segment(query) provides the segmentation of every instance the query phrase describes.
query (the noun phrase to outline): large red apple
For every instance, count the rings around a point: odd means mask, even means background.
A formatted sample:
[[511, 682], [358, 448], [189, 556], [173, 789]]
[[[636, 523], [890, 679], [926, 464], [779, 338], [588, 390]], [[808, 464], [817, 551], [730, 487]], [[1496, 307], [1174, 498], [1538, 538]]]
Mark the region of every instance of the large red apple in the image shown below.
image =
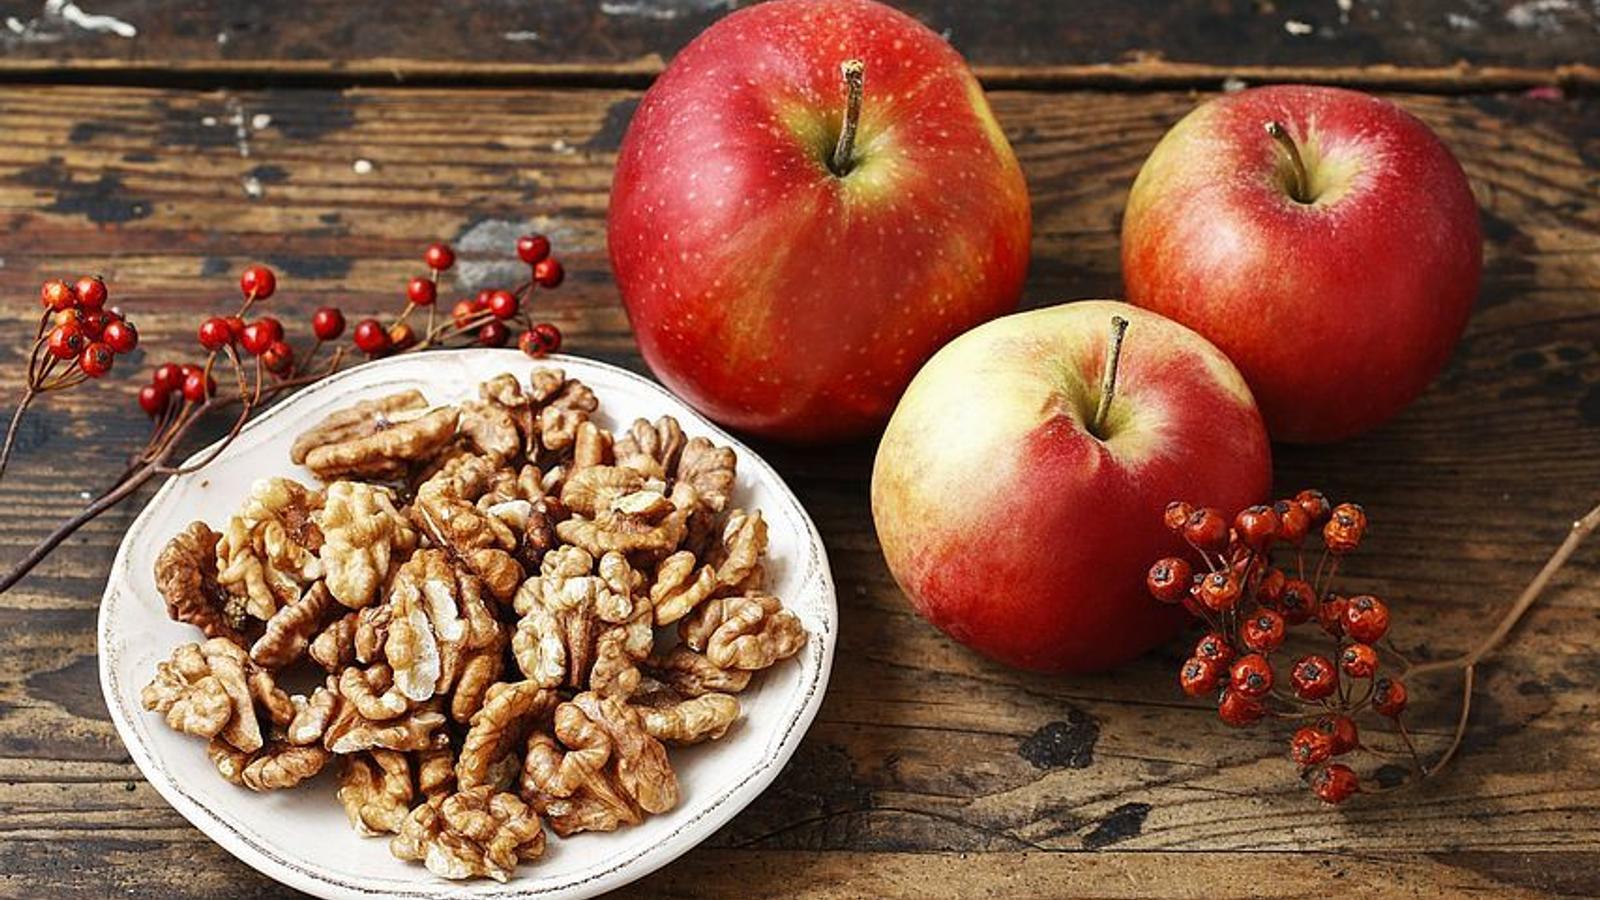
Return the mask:
[[[666, 384], [710, 417], [736, 428], [789, 440], [820, 441], [859, 435], [881, 423], [916, 370], [939, 345], [976, 324], [1016, 308], [1027, 265], [1031, 223], [1026, 185], [1015, 157], [972, 74], [947, 42], [905, 14], [869, 0], [775, 0], [729, 14], [687, 46], [645, 94], [619, 152], [607, 229], [613, 271], [645, 360]], [[848, 81], [858, 71], [862, 85], [853, 141], [840, 141], [849, 103]], [[842, 67], [855, 59], [863, 65], [847, 78]]]
[[[1179, 499], [1233, 510], [1259, 502], [1270, 488], [1270, 445], [1250, 391], [1233, 365], [1202, 336], [1156, 314], [1113, 301], [1086, 301], [1012, 315], [971, 330], [939, 351], [913, 380], [887, 426], [877, 454], [872, 483], [872, 510], [880, 542], [893, 576], [921, 614], [955, 639], [1003, 663], [1043, 671], [1094, 671], [1125, 662], [1171, 636], [1186, 614], [1149, 597], [1144, 578], [1153, 560], [1182, 550], [1162, 520], [1166, 504]], [[1113, 316], [1129, 321], [1106, 414], [1097, 422]]]
[[1123, 224], [1122, 261], [1128, 300], [1189, 325], [1219, 346], [1245, 374], [1275, 440], [1314, 442], [1347, 438], [1385, 422], [1418, 396], [1445, 364], [1467, 321], [1478, 290], [1482, 245], [1477, 208], [1466, 178], [1448, 149], [1423, 123], [1391, 103], [1361, 93], [1331, 88], [1284, 86], [1253, 89], [1212, 100], [1189, 113], [1160, 142], [1135, 181]]

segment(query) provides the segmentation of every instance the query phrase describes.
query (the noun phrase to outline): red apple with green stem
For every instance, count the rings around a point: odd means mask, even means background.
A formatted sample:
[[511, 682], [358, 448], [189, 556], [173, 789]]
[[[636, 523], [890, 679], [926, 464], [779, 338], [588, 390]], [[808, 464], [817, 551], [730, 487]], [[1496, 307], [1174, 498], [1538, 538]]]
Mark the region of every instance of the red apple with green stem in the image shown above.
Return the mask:
[[905, 14], [869, 0], [773, 0], [732, 13], [683, 49], [641, 100], [620, 151], [611, 194], [607, 239], [616, 280], [645, 360], [669, 387], [716, 420], [742, 430], [799, 442], [857, 437], [882, 423], [919, 365], [950, 337], [1016, 307], [1027, 268], [1031, 223], [1028, 195], [1019, 166], [973, 75], [949, 43]]
[[871, 500], [877, 533], [890, 570], [919, 613], [955, 639], [1007, 665], [1043, 671], [1096, 671], [1123, 663], [1170, 637], [1186, 618], [1182, 609], [1152, 600], [1144, 583], [1150, 560], [1183, 550], [1161, 519], [1167, 503], [1183, 497], [1234, 511], [1262, 500], [1271, 486], [1270, 447], [1260, 415], [1241, 376], [1224, 355], [1197, 333], [1153, 313], [1116, 302], [1086, 301], [1006, 316], [968, 332], [941, 349], [914, 378], [886, 428], [875, 462]]
[[1284, 86], [1253, 89], [1213, 100], [1195, 109], [1168, 132], [1144, 165], [1132, 189], [1123, 224], [1122, 264], [1128, 300], [1178, 320], [1209, 338], [1235, 362], [1251, 386], [1274, 439], [1302, 442], [1330, 441], [1357, 435], [1391, 418], [1418, 396], [1443, 367], [1467, 323], [1480, 281], [1482, 242], [1477, 208], [1467, 179], [1449, 151], [1423, 123], [1388, 101], [1353, 91], [1320, 87]]

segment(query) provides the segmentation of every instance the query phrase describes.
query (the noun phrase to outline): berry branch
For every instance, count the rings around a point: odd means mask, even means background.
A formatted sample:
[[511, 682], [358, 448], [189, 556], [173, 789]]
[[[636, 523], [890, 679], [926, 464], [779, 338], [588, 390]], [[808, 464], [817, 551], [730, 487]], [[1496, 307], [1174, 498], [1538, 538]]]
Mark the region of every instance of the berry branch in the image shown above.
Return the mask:
[[[1181, 604], [1209, 627], [1179, 671], [1180, 686], [1189, 696], [1217, 695], [1219, 716], [1229, 725], [1243, 728], [1269, 717], [1296, 722], [1312, 720], [1292, 733], [1289, 754], [1314, 793], [1327, 803], [1341, 803], [1357, 792], [1381, 793], [1439, 774], [1457, 754], [1469, 725], [1477, 665], [1501, 645], [1586, 537], [1600, 528], [1600, 505], [1575, 522], [1565, 539], [1492, 631], [1467, 654], [1417, 665], [1398, 653], [1388, 635], [1390, 613], [1382, 600], [1370, 595], [1344, 597], [1332, 591], [1340, 561], [1359, 547], [1368, 523], [1363, 509], [1351, 503], [1332, 507], [1320, 492], [1309, 490], [1275, 504], [1244, 509], [1229, 523], [1222, 511], [1174, 501], [1164, 513], [1164, 521], [1207, 566], [1198, 573], [1187, 559], [1173, 556], [1156, 561], [1147, 574], [1147, 587], [1158, 601]], [[1451, 741], [1432, 764], [1425, 761], [1402, 717], [1408, 702], [1407, 680], [1450, 669], [1462, 672], [1462, 699]], [[1282, 690], [1270, 656], [1282, 646], [1290, 627], [1313, 621], [1335, 642], [1334, 653], [1301, 655], [1288, 670], [1289, 691]], [[1364, 782], [1351, 767], [1330, 760], [1353, 752], [1409, 761], [1411, 776], [1393, 785]], [[1368, 741], [1354, 718], [1367, 710], [1390, 722], [1403, 751]], [[1323, 547], [1311, 580], [1306, 582], [1304, 544], [1312, 529], [1320, 524]], [[1296, 577], [1290, 578], [1272, 563], [1274, 546], [1294, 548]], [[1398, 674], [1387, 674], [1377, 647], [1400, 664]]]
[[138, 333], [118, 309], [105, 307], [109, 294], [100, 276], [85, 276], [72, 285], [60, 280], [49, 280], [41, 286], [40, 298], [42, 309], [31, 349], [25, 385], [0, 446], [0, 478], [4, 475], [14, 449], [17, 432], [24, 415], [41, 394], [69, 389], [92, 377], [98, 378], [110, 371], [116, 356], [130, 352], [138, 345]]
[[1443, 768], [1454, 756], [1464, 739], [1470, 714], [1476, 668], [1479, 663], [1502, 644], [1541, 595], [1548, 584], [1587, 537], [1600, 527], [1600, 504], [1574, 522], [1566, 537], [1504, 615], [1495, 629], [1470, 651], [1458, 657], [1421, 664], [1404, 663], [1402, 677], [1413, 678], [1434, 672], [1458, 669], [1462, 672], [1462, 701], [1457, 723], [1451, 742], [1439, 760], [1423, 773], [1430, 776]]
[[[281, 321], [269, 315], [247, 322], [246, 316], [277, 292], [276, 274], [264, 266], [248, 266], [240, 276], [242, 302], [232, 315], [207, 317], [198, 327], [197, 338], [206, 355], [201, 364], [168, 362], [158, 365], [137, 393], [138, 404], [153, 420], [150, 435], [110, 486], [79, 512], [53, 529], [0, 579], [0, 593], [10, 589], [72, 534], [158, 477], [193, 473], [215, 460], [263, 405], [339, 370], [359, 352], [369, 358], [470, 344], [499, 348], [510, 340], [512, 323], [523, 326], [517, 346], [533, 358], [558, 351], [563, 340], [560, 330], [550, 322], [534, 322], [529, 311], [535, 289], [555, 289], [565, 277], [546, 237], [529, 234], [518, 239], [515, 252], [529, 268], [529, 279], [511, 290], [485, 290], [456, 304], [450, 317], [441, 321], [435, 312], [440, 276], [455, 265], [455, 254], [447, 244], [432, 243], [423, 254], [430, 273], [409, 279], [404, 309], [387, 324], [376, 317], [362, 319], [353, 329], [350, 346], [336, 344], [326, 362], [315, 363], [323, 345], [338, 341], [347, 327], [343, 312], [334, 306], [318, 309], [311, 318], [312, 343], [302, 355], [288, 341]], [[0, 478], [4, 475], [23, 416], [41, 394], [70, 388], [110, 372], [115, 356], [134, 350], [139, 336], [118, 310], [104, 308], [108, 293], [100, 277], [86, 277], [71, 285], [59, 280], [46, 281], [41, 290], [42, 313], [30, 357], [27, 380], [0, 447]], [[171, 460], [200, 422], [211, 422], [210, 413], [237, 406], [237, 410], [214, 446], [194, 462], [176, 466]], [[409, 318], [426, 308], [425, 335], [419, 340]], [[218, 393], [218, 368], [231, 373], [232, 390]]]

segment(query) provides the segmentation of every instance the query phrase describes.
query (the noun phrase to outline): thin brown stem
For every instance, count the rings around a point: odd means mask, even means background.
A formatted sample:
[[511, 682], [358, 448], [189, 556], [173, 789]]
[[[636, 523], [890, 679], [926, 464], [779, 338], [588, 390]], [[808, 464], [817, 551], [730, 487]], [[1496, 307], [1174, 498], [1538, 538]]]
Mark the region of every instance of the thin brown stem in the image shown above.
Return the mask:
[[289, 377], [295, 377], [311, 369], [311, 364], [315, 359], [323, 345], [323, 341], [320, 337], [315, 339], [311, 348], [304, 357], [296, 357], [294, 363], [290, 368]]
[[124, 500], [157, 473], [153, 464], [146, 464], [114, 488], [103, 495], [70, 519], [62, 523], [37, 545], [7, 573], [0, 580], [0, 593], [4, 593], [24, 577], [59, 545], [84, 525]]
[[1470, 715], [1475, 676], [1475, 664], [1463, 668], [1463, 687], [1461, 708], [1451, 742], [1440, 758], [1430, 767], [1423, 767], [1422, 772], [1425, 777], [1431, 777], [1443, 769], [1451, 760], [1463, 742]]
[[1600, 505], [1598, 505], [1573, 523], [1565, 539], [1519, 596], [1495, 629], [1468, 653], [1453, 658], [1409, 666], [1401, 673], [1408, 678], [1437, 671], [1456, 669], [1469, 669], [1495, 650], [1517, 625], [1528, 610], [1538, 599], [1553, 578], [1587, 537], [1600, 527]]
[[1408, 730], [1405, 726], [1403, 720], [1396, 718], [1395, 722], [1398, 733], [1405, 744], [1413, 761], [1413, 765], [1417, 772], [1421, 773], [1426, 771], [1419, 752]]
[[22, 417], [36, 396], [39, 391], [30, 383], [25, 389], [18, 402], [17, 407], [10, 420], [3, 443], [0, 447], [0, 478], [3, 478], [15, 445], [15, 441]]
[[152, 462], [165, 459], [170, 450], [199, 416], [204, 409], [205, 405], [185, 402], [168, 424], [166, 432], [158, 436], [147, 453], [145, 459]]
[[156, 468], [158, 474], [167, 475], [178, 475], [189, 474], [203, 468], [218, 457], [237, 436], [255, 409], [254, 402], [246, 402], [241, 405], [240, 411], [226, 434], [214, 447], [198, 460], [175, 467], [160, 464]]
[[1407, 655], [1401, 652], [1391, 638], [1386, 637], [1383, 642], [1383, 646], [1386, 653], [1387, 653], [1401, 664], [1403, 668], [1409, 669], [1413, 664]]
[[859, 59], [850, 59], [841, 64], [840, 71], [846, 87], [846, 107], [837, 143], [830, 160], [830, 169], [837, 176], [842, 177], [849, 173], [854, 163], [853, 155], [864, 90], [864, 62]]
[[1450, 743], [1433, 765], [1425, 764], [1403, 722], [1396, 720], [1397, 730], [1411, 753], [1421, 778], [1432, 777], [1445, 768], [1457, 753], [1463, 742], [1470, 718], [1477, 665], [1504, 642], [1555, 576], [1587, 537], [1600, 527], [1600, 504], [1572, 524], [1567, 536], [1502, 617], [1496, 628], [1467, 653], [1451, 658], [1420, 664], [1408, 663], [1389, 641], [1388, 648], [1404, 665], [1401, 676], [1409, 678], [1440, 671], [1460, 669], [1463, 678], [1460, 710]]
[[75, 366], [57, 375], [53, 378], [43, 380], [38, 387], [39, 392], [45, 392], [70, 389], [88, 380], [88, 376], [81, 369]]
[[41, 378], [39, 368], [42, 360], [54, 357], [44, 352], [46, 347], [46, 340], [42, 333], [34, 342], [29, 355], [29, 364], [26, 381], [30, 385], [37, 385]]
[[1342, 559], [1337, 556], [1333, 556], [1325, 572], [1319, 571], [1319, 582], [1314, 585], [1314, 592], [1319, 600], [1332, 589]]
[[1313, 588], [1313, 600], [1320, 604], [1322, 596], [1317, 590], [1317, 585], [1322, 581], [1322, 574], [1330, 555], [1325, 547], [1322, 553], [1318, 560], [1311, 583]]
[[[187, 404], [173, 420], [166, 434], [160, 435], [142, 463], [132, 468], [107, 491], [76, 515], [62, 523], [36, 545], [0, 579], [0, 594], [10, 589], [58, 546], [87, 523], [120, 503], [153, 477], [174, 472], [165, 463], [191, 428], [208, 412], [241, 402], [241, 397], [218, 395], [200, 404]], [[272, 397], [284, 391], [312, 383], [330, 374], [331, 369], [265, 386], [258, 385], [253, 405], [258, 405], [261, 397]], [[218, 450], [227, 445], [242, 427], [241, 422], [219, 446]], [[335, 369], [343, 354], [337, 351], [332, 362]]]
[[1326, 710], [1319, 708], [1296, 712], [1287, 712], [1279, 710], [1269, 710], [1269, 714], [1275, 719], [1300, 721], [1319, 718], [1326, 715]]
[[1097, 406], [1089, 425], [1089, 432], [1103, 441], [1106, 436], [1105, 432], [1106, 422], [1115, 393], [1121, 353], [1129, 323], [1124, 317], [1114, 315], [1111, 319], [1111, 331], [1106, 350], [1105, 360], [1101, 375], [1100, 391]]
[[1304, 204], [1310, 204], [1313, 199], [1310, 194], [1308, 173], [1298, 146], [1282, 124], [1274, 120], [1265, 123], [1265, 129], [1289, 160], [1291, 176], [1288, 192], [1295, 201]]

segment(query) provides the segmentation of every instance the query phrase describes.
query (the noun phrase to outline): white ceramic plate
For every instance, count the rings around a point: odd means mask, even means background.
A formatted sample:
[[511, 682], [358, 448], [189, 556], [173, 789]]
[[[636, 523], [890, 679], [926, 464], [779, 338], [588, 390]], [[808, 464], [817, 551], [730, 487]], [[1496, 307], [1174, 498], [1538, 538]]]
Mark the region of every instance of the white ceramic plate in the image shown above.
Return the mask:
[[139, 692], [175, 645], [198, 638], [194, 628], [168, 620], [151, 571], [156, 555], [171, 536], [197, 517], [219, 529], [258, 478], [279, 473], [314, 484], [309, 472], [290, 463], [287, 450], [296, 435], [328, 413], [356, 401], [416, 386], [435, 404], [473, 397], [478, 383], [505, 370], [524, 376], [536, 364], [515, 350], [464, 350], [403, 356], [355, 367], [308, 388], [252, 421], [223, 455], [197, 473], [168, 480], [130, 527], [115, 559], [100, 613], [98, 633], [102, 689], [113, 720], [134, 761], [167, 802], [239, 860], [288, 885], [324, 898], [588, 897], [619, 887], [656, 869], [690, 849], [738, 813], [772, 781], [795, 750], [822, 701], [835, 648], [836, 598], [825, 552], [809, 516], [770, 466], [658, 385], [611, 365], [561, 355], [546, 362], [589, 384], [601, 399], [601, 421], [612, 427], [670, 412], [690, 436], [704, 435], [735, 448], [739, 456], [734, 502], [761, 510], [769, 523], [769, 573], [778, 596], [801, 617], [811, 636], [802, 653], [760, 675], [740, 698], [744, 717], [722, 741], [671, 752], [683, 796], [677, 809], [616, 832], [550, 839], [544, 858], [521, 865], [509, 883], [448, 881], [390, 855], [385, 838], [362, 838], [352, 831], [335, 796], [331, 769], [297, 790], [258, 794], [224, 782], [204, 755], [204, 741], [174, 732], [139, 703]]

